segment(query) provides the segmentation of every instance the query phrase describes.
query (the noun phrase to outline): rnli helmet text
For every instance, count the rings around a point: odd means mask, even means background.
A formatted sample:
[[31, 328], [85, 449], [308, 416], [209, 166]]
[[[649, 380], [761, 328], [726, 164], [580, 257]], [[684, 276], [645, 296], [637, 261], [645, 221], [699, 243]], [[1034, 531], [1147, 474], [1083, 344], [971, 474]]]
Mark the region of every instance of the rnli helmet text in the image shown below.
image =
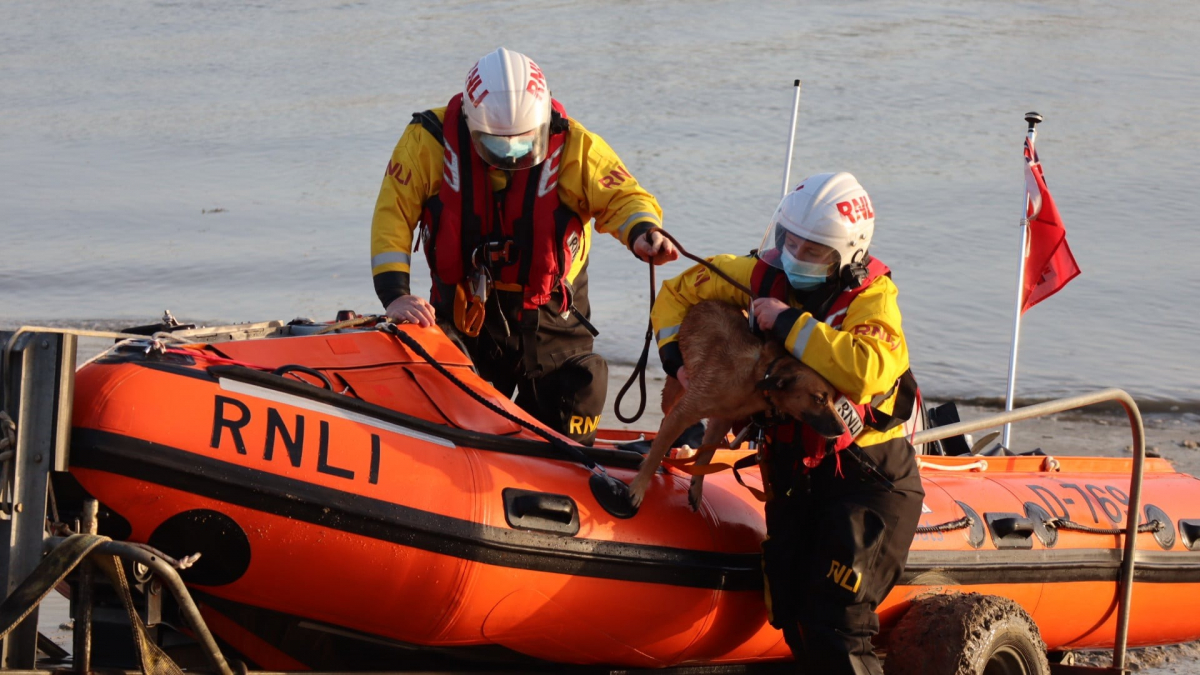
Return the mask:
[[867, 195], [863, 194], [850, 200], [837, 203], [836, 207], [839, 213], [853, 224], [860, 220], [874, 218], [873, 208]]

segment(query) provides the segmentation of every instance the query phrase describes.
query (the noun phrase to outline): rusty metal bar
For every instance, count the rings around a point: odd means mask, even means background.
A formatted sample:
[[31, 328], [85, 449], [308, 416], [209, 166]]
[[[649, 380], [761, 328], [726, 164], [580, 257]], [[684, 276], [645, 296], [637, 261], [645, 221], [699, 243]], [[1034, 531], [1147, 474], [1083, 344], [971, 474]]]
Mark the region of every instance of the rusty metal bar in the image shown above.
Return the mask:
[[[72, 660], [75, 672], [81, 675], [87, 675], [91, 670], [92, 627], [95, 578], [95, 567], [91, 561], [85, 558], [78, 566], [78, 581], [74, 598], [73, 649]], [[88, 534], [98, 534], [98, 500], [85, 498], [80, 523], [81, 532]]]
[[1129, 394], [1120, 389], [1111, 388], [1094, 392], [1041, 403], [1006, 412], [994, 414], [975, 420], [925, 430], [915, 434], [912, 443], [917, 445], [962, 434], [1106, 402], [1118, 402], [1124, 409], [1129, 419], [1133, 443], [1133, 461], [1122, 563], [1118, 585], [1118, 618], [1113, 655], [1113, 669], [1125, 669], [1129, 618], [1132, 597], [1134, 566], [1136, 554], [1136, 535], [1139, 524], [1145, 455], [1144, 423], [1136, 403]]
[[72, 639], [73, 652], [72, 661], [74, 672], [83, 675], [91, 672], [91, 657], [95, 570], [93, 563], [85, 558], [78, 567], [79, 576], [75, 594], [72, 599], [74, 603]]

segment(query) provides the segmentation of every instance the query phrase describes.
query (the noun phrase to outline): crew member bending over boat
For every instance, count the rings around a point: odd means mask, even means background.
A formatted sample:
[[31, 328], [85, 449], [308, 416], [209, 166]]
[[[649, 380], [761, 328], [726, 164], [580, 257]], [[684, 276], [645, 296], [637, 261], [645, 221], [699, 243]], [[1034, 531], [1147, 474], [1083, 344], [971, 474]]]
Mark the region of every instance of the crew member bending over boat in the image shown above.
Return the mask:
[[[656, 230], [661, 224], [661, 208], [602, 138], [584, 128], [552, 97], [542, 70], [527, 56], [501, 48], [481, 58], [469, 71], [462, 91], [444, 107], [416, 113], [397, 144], [383, 180], [372, 223], [372, 268], [375, 289], [389, 317], [426, 326], [453, 319], [480, 374], [507, 396], [517, 390], [517, 404], [550, 427], [589, 445], [593, 440], [607, 393], [607, 363], [593, 349], [587, 270], [592, 237], [587, 221], [594, 219], [596, 231], [614, 236], [641, 258], [662, 264], [678, 258], [675, 248]], [[410, 258], [419, 224], [433, 281], [429, 301], [410, 292]]]
[[812, 175], [780, 202], [758, 251], [750, 256], [720, 255], [710, 261], [755, 293], [753, 299], [700, 265], [663, 284], [652, 314], [664, 369], [686, 387], [687, 375], [677, 341], [678, 330], [688, 309], [702, 300], [720, 300], [745, 308], [750, 302], [758, 327], [780, 340], [791, 353], [826, 378], [844, 396], [837, 406], [850, 431], [833, 444], [791, 420], [768, 420], [762, 470], [768, 496], [766, 507], [767, 538], [762, 545], [771, 623], [782, 630], [804, 673], [862, 675], [883, 673], [870, 641], [880, 628], [875, 609], [899, 579], [921, 512], [923, 493], [913, 449], [903, 434], [915, 391], [893, 283], [887, 266], [867, 254], [874, 228], [874, 211], [866, 192], [848, 172]]

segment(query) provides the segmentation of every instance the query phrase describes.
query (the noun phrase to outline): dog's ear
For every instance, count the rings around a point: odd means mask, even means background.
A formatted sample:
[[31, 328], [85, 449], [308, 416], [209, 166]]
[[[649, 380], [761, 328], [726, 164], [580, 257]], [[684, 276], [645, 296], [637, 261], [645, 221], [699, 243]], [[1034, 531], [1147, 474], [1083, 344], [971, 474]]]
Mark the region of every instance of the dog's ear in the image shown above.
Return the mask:
[[793, 384], [794, 376], [787, 376], [773, 375], [764, 378], [756, 383], [755, 388], [760, 391], [782, 391], [787, 389]]

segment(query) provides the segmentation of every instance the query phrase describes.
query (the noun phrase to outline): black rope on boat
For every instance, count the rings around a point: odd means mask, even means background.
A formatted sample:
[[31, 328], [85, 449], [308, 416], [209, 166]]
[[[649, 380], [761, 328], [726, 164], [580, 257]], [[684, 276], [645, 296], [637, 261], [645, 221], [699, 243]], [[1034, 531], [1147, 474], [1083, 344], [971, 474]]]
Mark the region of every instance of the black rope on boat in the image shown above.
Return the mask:
[[[1053, 518], [1046, 521], [1045, 526], [1061, 530], [1071, 530], [1096, 534], [1106, 534], [1117, 535], [1126, 533], [1126, 528], [1104, 528], [1089, 526], [1066, 519]], [[1166, 526], [1159, 520], [1155, 519], [1141, 525], [1137, 529], [1138, 533], [1155, 532], [1161, 531]]]
[[[271, 371], [273, 375], [283, 376], [294, 371], [304, 373], [314, 377], [320, 380], [325, 389], [334, 391], [333, 384], [326, 374], [313, 368], [297, 364], [285, 364]], [[312, 384], [301, 378], [296, 379], [307, 384]]]
[[916, 533], [924, 533], [943, 532], [969, 528], [973, 524], [973, 520], [969, 516], [965, 516], [959, 519], [936, 525], [922, 526], [917, 526]]
[[381, 329], [394, 335], [408, 348], [414, 352], [440, 373], [473, 399], [502, 417], [536, 434], [557, 450], [572, 457], [594, 473], [607, 477], [606, 471], [577, 447], [566, 442], [547, 431], [525, 421], [489, 401], [460, 380], [440, 363], [435, 360], [418, 342], [394, 324], [382, 324]]
[[[1060, 530], [1069, 530], [1097, 534], [1104, 534], [1117, 535], [1125, 533], [1125, 528], [1103, 528], [1086, 525], [1065, 519], [1052, 518], [1044, 522], [1046, 526]], [[968, 515], [957, 520], [935, 525], [917, 527], [916, 533], [925, 533], [942, 532], [968, 528], [974, 523]], [[1138, 533], [1158, 532], [1164, 529], [1165, 525], [1161, 521], [1156, 519], [1143, 524], [1138, 527]]]

